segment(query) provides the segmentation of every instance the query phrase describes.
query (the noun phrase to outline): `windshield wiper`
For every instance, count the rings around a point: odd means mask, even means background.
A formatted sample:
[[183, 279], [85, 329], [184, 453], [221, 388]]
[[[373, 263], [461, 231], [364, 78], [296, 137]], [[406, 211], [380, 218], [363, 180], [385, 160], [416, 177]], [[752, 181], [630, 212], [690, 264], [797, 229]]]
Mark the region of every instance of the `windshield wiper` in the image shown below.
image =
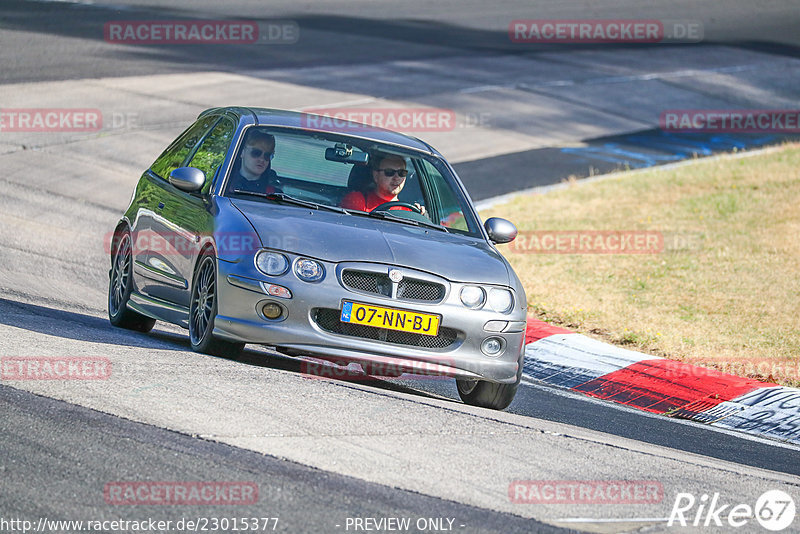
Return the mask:
[[406, 218], [391, 214], [389, 211], [373, 211], [368, 213], [369, 216], [378, 218], [406, 223], [418, 226], [422, 225], [423, 226], [432, 228], [450, 233], [448, 229], [432, 222]]
[[443, 231], [447, 233], [451, 233], [450, 232], [448, 228], [441, 225], [439, 225], [431, 221], [421, 221], [420, 219], [419, 223], [424, 226]]
[[248, 190], [234, 189], [232, 193], [250, 195], [264, 198], [268, 197], [266, 193], [251, 191]]
[[325, 204], [321, 204], [310, 201], [300, 199], [284, 193], [276, 193], [267, 193], [266, 198], [270, 200], [276, 200], [300, 206], [302, 206], [314, 209], [324, 209], [329, 211], [333, 211], [337, 213], [349, 214], [349, 212], [343, 208], [337, 206], [333, 206]]
[[391, 214], [386, 211], [372, 211], [370, 212], [366, 212], [368, 216], [383, 219], [397, 221], [419, 226], [419, 221], [404, 218], [396, 216]]
[[278, 201], [313, 209], [324, 209], [338, 213], [349, 213], [343, 208], [322, 204], [315, 203], [310, 201], [303, 200], [283, 193], [268, 193], [256, 192], [245, 190], [235, 189], [233, 193], [257, 196], [269, 200]]
[[305, 207], [315, 209], [319, 209], [320, 205], [316, 203], [309, 201], [304, 200], [293, 197], [284, 193], [279, 193], [275, 192], [273, 193], [269, 193], [264, 196], [269, 200], [275, 200], [287, 203]]

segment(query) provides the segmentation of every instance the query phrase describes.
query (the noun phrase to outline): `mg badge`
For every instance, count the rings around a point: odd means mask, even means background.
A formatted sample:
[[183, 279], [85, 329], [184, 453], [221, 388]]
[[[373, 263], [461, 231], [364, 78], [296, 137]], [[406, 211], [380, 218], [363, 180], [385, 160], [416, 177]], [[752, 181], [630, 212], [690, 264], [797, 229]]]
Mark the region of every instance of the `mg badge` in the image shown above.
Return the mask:
[[401, 271], [397, 269], [390, 269], [388, 274], [391, 281], [395, 283], [399, 283], [403, 278], [403, 275]]

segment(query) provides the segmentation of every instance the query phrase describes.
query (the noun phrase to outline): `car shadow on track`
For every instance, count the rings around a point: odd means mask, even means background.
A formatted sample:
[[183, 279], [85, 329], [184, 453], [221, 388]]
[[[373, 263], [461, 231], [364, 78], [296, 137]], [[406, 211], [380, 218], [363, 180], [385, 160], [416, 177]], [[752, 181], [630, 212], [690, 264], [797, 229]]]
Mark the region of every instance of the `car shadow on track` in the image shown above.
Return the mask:
[[[271, 350], [265, 347], [251, 345], [234, 359], [244, 364], [292, 372], [310, 380], [321, 380], [345, 386], [355, 386], [360, 385], [385, 391], [410, 394], [421, 397], [458, 402], [451, 398], [413, 386], [382, 377], [369, 376], [358, 370], [354, 370], [354, 366], [345, 367], [315, 358], [300, 356], [287, 356]], [[432, 379], [451, 380], [444, 377], [427, 377]]]
[[[52, 336], [93, 343], [103, 343], [140, 348], [181, 351], [192, 351], [188, 336], [185, 332], [164, 330], [157, 328], [146, 334], [113, 327], [107, 319], [75, 311], [68, 311], [4, 298], [0, 298], [0, 324]], [[454, 400], [448, 396], [443, 396], [426, 390], [431, 389], [422, 384], [418, 387], [366, 375], [362, 372], [318, 360], [304, 357], [290, 357], [257, 345], [250, 345], [240, 354], [230, 359], [242, 364], [268, 368], [295, 373], [314, 380], [323, 380], [347, 386], [359, 385], [386, 391], [411, 394], [421, 397]]]
[[186, 346], [175, 343], [180, 335], [171, 335], [167, 332], [157, 331], [146, 334], [115, 328], [109, 323], [108, 319], [74, 311], [69, 311], [2, 298], [0, 298], [0, 324], [52, 336], [94, 343], [104, 343], [134, 347], [164, 350], [185, 350]]

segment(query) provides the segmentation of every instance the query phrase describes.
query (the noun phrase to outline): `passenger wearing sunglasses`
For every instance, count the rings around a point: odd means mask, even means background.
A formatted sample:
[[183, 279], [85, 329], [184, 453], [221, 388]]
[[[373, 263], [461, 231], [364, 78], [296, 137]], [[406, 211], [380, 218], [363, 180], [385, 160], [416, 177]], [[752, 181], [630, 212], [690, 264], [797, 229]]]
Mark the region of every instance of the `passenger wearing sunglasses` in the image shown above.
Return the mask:
[[231, 189], [263, 193], [274, 193], [278, 184], [277, 175], [271, 168], [271, 162], [274, 156], [275, 148], [275, 137], [258, 130], [253, 130], [248, 134], [239, 158], [231, 176]]
[[[398, 201], [398, 195], [404, 187], [408, 173], [404, 158], [394, 155], [372, 157], [373, 164], [372, 169], [372, 180], [366, 191], [351, 191], [344, 196], [341, 202], [341, 207], [368, 212], [387, 202]], [[396, 206], [390, 209], [410, 211], [410, 209], [402, 206]], [[425, 208], [416, 202], [414, 205], [425, 214]]]

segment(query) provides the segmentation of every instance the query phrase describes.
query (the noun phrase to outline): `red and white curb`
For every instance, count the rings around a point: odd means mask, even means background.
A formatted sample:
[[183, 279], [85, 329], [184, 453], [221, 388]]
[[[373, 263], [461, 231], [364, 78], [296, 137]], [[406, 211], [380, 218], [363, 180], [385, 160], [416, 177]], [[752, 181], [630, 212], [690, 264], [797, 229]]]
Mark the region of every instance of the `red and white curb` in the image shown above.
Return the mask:
[[524, 372], [529, 378], [649, 412], [687, 419], [800, 445], [800, 389], [784, 387], [620, 348], [529, 317], [527, 327]]

